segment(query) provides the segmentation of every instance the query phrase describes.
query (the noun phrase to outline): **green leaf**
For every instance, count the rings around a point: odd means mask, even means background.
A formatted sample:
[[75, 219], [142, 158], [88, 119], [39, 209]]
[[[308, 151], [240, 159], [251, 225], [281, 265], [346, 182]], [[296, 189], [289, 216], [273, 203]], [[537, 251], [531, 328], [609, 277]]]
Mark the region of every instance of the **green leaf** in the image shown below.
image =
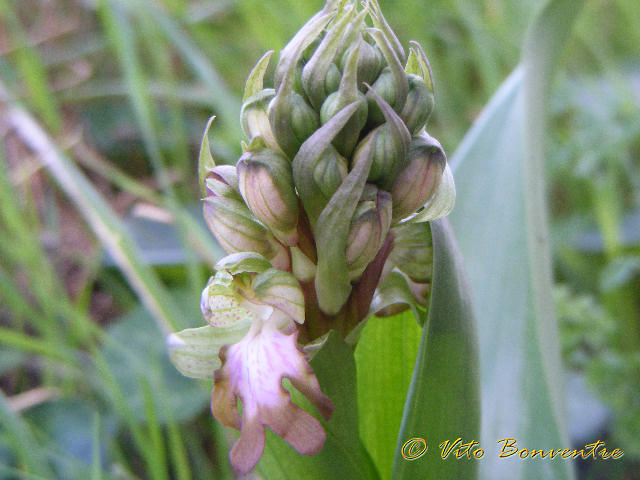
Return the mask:
[[[472, 459], [457, 459], [453, 453], [444, 461], [439, 454], [438, 445], [448, 439], [454, 442], [459, 436], [466, 442], [479, 439], [480, 425], [479, 384], [476, 328], [469, 287], [464, 271], [461, 257], [447, 219], [442, 219], [431, 222], [434, 254], [433, 263], [433, 287], [430, 301], [428, 322], [423, 329], [415, 366], [406, 402], [398, 440], [392, 478], [397, 479], [477, 479], [478, 460]], [[405, 460], [401, 454], [401, 447], [407, 441], [414, 438], [421, 438], [425, 440], [429, 449], [425, 455], [412, 461]]]
[[542, 478], [572, 478], [571, 464], [565, 461], [510, 461], [498, 458], [496, 440], [507, 437], [516, 438], [520, 448], [550, 448], [568, 445], [562, 388], [561, 367], [551, 292], [552, 277], [546, 220], [542, 165], [543, 157], [545, 107], [552, 69], [582, 1], [556, 0], [547, 3], [530, 29], [524, 49], [522, 65], [506, 80], [464, 140], [452, 160], [459, 194], [451, 219], [468, 269], [479, 320], [480, 366], [483, 388], [483, 427], [481, 443], [488, 453], [480, 464], [481, 478], [537, 479]]
[[[268, 431], [265, 452], [257, 468], [266, 480], [323, 480], [336, 478], [361, 479], [376, 479], [380, 478], [371, 459], [358, 438], [358, 408], [356, 394], [356, 368], [352, 351], [337, 333], [331, 332], [323, 346], [310, 362], [324, 392], [331, 400], [336, 408], [329, 422], [321, 420], [327, 435], [327, 440], [322, 450], [314, 456], [302, 456], [280, 438]], [[313, 407], [300, 393], [294, 390], [292, 394], [293, 401], [309, 412], [314, 412]]]
[[369, 452], [382, 478], [391, 478], [394, 453], [406, 398], [419, 345], [421, 330], [411, 313], [407, 312], [384, 318], [373, 317], [368, 320], [358, 342], [356, 350], [359, 432], [363, 443]]

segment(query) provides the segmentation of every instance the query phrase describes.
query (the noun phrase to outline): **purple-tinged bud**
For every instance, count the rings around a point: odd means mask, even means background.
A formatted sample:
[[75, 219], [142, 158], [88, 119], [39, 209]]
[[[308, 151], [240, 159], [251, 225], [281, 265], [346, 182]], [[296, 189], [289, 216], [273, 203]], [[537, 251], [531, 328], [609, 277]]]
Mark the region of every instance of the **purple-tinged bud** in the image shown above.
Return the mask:
[[351, 281], [360, 277], [367, 266], [375, 257], [386, 239], [391, 223], [391, 196], [386, 192], [378, 189], [373, 185], [367, 184], [365, 188], [352, 220], [347, 240], [347, 246], [345, 254]]
[[236, 165], [240, 191], [248, 207], [258, 220], [268, 227], [279, 240], [287, 245], [295, 245], [297, 241], [298, 201], [296, 194], [291, 171], [291, 164], [283, 155], [269, 149], [264, 148], [256, 150], [249, 150], [241, 156]]
[[442, 148], [437, 140], [425, 133], [412, 139], [408, 156], [408, 163], [395, 180], [391, 189], [393, 201], [393, 222], [396, 223], [412, 214], [430, 200], [440, 184], [446, 164], [446, 157]]
[[204, 199], [203, 213], [206, 222], [218, 242], [228, 254], [249, 251], [259, 253], [271, 262], [274, 267], [287, 270], [290, 264], [288, 251], [265, 227], [258, 223], [243, 201], [241, 195], [228, 188], [229, 195], [224, 196], [218, 195], [211, 195]]
[[224, 196], [234, 193], [232, 192], [239, 193], [239, 188], [236, 168], [231, 165], [218, 165], [208, 171], [205, 177], [205, 186], [207, 196], [214, 195], [220, 195]]

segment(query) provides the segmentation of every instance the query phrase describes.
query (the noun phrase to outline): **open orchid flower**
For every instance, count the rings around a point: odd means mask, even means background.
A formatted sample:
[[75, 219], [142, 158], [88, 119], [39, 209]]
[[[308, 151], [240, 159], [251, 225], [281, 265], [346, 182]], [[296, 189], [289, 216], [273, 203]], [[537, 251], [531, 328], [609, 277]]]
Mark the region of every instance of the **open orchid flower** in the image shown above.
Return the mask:
[[[296, 389], [303, 393], [327, 421], [333, 410], [332, 402], [323, 393], [303, 351], [298, 347], [296, 323], [304, 322], [304, 300], [297, 280], [289, 273], [275, 269], [263, 258], [256, 254], [233, 254], [218, 262], [218, 272], [210, 280], [202, 295], [202, 311], [208, 325], [199, 329], [189, 329], [170, 336], [169, 343], [172, 360], [184, 374], [214, 379], [211, 408], [216, 419], [225, 425], [238, 429], [242, 433], [230, 452], [231, 463], [238, 474], [248, 474], [255, 466], [263, 453], [266, 426], [302, 454], [309, 455], [317, 453], [323, 447], [326, 437], [323, 428], [318, 420], [292, 402], [289, 392], [282, 387], [282, 379], [287, 378]], [[213, 348], [209, 341], [217, 334], [230, 340], [240, 340]], [[242, 416], [238, 412], [238, 398], [242, 403]], [[214, 352], [218, 354], [219, 362], [213, 358]]]

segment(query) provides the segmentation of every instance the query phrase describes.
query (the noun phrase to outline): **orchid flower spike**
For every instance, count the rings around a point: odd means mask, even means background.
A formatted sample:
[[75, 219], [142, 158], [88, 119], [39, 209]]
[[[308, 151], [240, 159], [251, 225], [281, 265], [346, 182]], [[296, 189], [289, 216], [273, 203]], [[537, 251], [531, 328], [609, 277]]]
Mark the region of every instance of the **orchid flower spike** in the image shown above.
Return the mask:
[[312, 17], [280, 52], [271, 82], [266, 76], [274, 51], [266, 52], [252, 70], [246, 82], [240, 118], [245, 137], [243, 152], [235, 165], [216, 165], [210, 152], [207, 126], [201, 147], [199, 172], [205, 220], [221, 247], [229, 254], [216, 266], [217, 272], [202, 293], [202, 310], [207, 325], [173, 334], [169, 338], [170, 357], [182, 374], [213, 380], [212, 412], [219, 421], [242, 431], [229, 456], [237, 473], [247, 473], [256, 465], [263, 451], [267, 426], [302, 454], [313, 454], [321, 449], [326, 437], [320, 421], [291, 402], [289, 393], [282, 386], [283, 377], [308, 398], [325, 420], [333, 410], [299, 344], [311, 342], [334, 330], [353, 345], [367, 315], [391, 313], [411, 307], [418, 317], [426, 304], [430, 285], [432, 253], [428, 221], [449, 214], [455, 201], [455, 186], [443, 147], [425, 130], [434, 106], [434, 85], [430, 66], [422, 47], [413, 41], [406, 52], [383, 15], [377, 0], [327, 0], [324, 8]]

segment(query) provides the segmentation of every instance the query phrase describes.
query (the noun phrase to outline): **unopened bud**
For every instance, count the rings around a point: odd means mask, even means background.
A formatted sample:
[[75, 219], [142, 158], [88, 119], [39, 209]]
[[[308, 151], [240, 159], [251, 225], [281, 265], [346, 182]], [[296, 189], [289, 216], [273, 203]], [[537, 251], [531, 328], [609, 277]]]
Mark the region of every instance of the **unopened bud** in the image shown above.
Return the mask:
[[446, 156], [438, 141], [425, 133], [412, 139], [408, 156], [408, 163], [396, 179], [391, 189], [393, 200], [393, 219], [395, 223], [407, 217], [423, 206], [431, 199], [440, 184], [446, 163]]
[[228, 253], [233, 253], [250, 251], [259, 253], [270, 261], [275, 267], [287, 270], [289, 266], [289, 256], [285, 247], [273, 237], [271, 233], [258, 223], [243, 201], [239, 194], [236, 195], [222, 196], [212, 195], [204, 199], [204, 218], [211, 231], [222, 248]]
[[243, 131], [248, 139], [251, 139], [259, 136], [269, 148], [280, 151], [280, 148], [274, 135], [271, 127], [267, 113], [267, 109], [269, 104], [275, 96], [275, 89], [264, 89], [257, 94], [249, 98], [243, 103], [241, 111], [241, 123]]
[[426, 124], [430, 116], [434, 106], [434, 95], [422, 78], [419, 76], [408, 74], [409, 90], [405, 106], [401, 115], [408, 129], [412, 135], [418, 134]]
[[239, 193], [239, 188], [237, 174], [235, 167], [228, 165], [219, 165], [209, 170], [205, 177], [205, 190], [207, 196], [231, 196], [237, 198]]
[[346, 6], [343, 13], [328, 30], [326, 34], [303, 69], [302, 76], [302, 83], [305, 91], [313, 107], [319, 110], [329, 93], [326, 88], [328, 74], [332, 66], [337, 68], [333, 62], [338, 52], [343, 35], [353, 18], [357, 9], [353, 6]]
[[355, 101], [359, 101], [358, 109], [356, 112], [333, 140], [333, 144], [342, 155], [350, 157], [357, 143], [362, 129], [367, 122], [368, 108], [366, 97], [358, 90], [357, 81], [357, 65], [359, 54], [359, 47], [351, 51], [349, 59], [347, 63], [340, 83], [339, 90], [329, 95], [323, 104], [320, 113], [321, 124], [325, 124], [342, 109]]
[[241, 156], [236, 165], [238, 175], [240, 191], [247, 205], [256, 218], [269, 228], [280, 241], [288, 245], [295, 245], [297, 240], [298, 201], [295, 191], [291, 169], [291, 163], [282, 155], [270, 149], [263, 148], [256, 150], [249, 150]]
[[352, 50], [358, 48], [360, 50], [357, 67], [357, 84], [360, 90], [364, 93], [366, 89], [365, 84], [373, 84], [378, 77], [383, 67], [384, 59], [382, 53], [378, 47], [369, 43], [362, 37], [359, 42], [352, 45], [346, 50], [341, 59], [341, 67], [344, 72], [350, 54]]
[[[380, 74], [372, 86], [373, 90], [390, 105], [393, 106], [396, 99], [396, 88], [394, 78], [389, 67], [385, 67]], [[384, 121], [384, 116], [374, 97], [369, 95], [369, 106], [368, 104], [369, 113], [367, 122], [370, 127], [382, 124]]]
[[385, 117], [385, 123], [371, 131], [358, 145], [353, 156], [353, 167], [372, 156], [373, 160], [367, 182], [376, 183], [381, 189], [389, 191], [400, 171], [404, 168], [410, 142], [410, 135], [404, 123], [391, 107], [374, 90], [370, 90]]
[[351, 280], [359, 278], [369, 263], [374, 259], [384, 242], [389, 231], [391, 220], [391, 196], [386, 192], [378, 189], [373, 185], [368, 184], [365, 189], [352, 220], [347, 240], [346, 259]]

